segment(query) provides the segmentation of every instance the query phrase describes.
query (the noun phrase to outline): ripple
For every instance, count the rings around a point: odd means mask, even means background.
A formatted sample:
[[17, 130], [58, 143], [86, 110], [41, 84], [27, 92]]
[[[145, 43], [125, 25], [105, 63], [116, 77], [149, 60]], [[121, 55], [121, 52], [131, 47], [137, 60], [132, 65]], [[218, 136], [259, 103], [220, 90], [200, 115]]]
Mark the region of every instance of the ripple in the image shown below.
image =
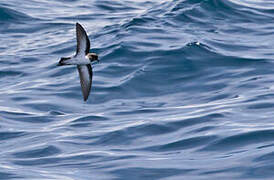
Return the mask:
[[34, 149], [28, 150], [21, 152], [17, 152], [12, 155], [16, 158], [25, 158], [23, 159], [30, 158], [38, 158], [52, 156], [60, 153], [61, 151], [57, 147], [53, 146], [46, 146], [46, 147]]
[[99, 8], [103, 10], [110, 11], [112, 13], [117, 13], [123, 11], [132, 11], [138, 9], [132, 6], [133, 3], [129, 3], [131, 4], [124, 2], [116, 2], [104, 1], [100, 1], [96, 3], [96, 6]]
[[[130, 167], [132, 168], [124, 169], [119, 169], [111, 172], [114, 174], [114, 175], [119, 177], [120, 178], [127, 176], [131, 176], [129, 175], [133, 174], [137, 175], [132, 178], [134, 179], [145, 179], [149, 178], [152, 179], [156, 179], [176, 176], [182, 174], [186, 174], [191, 173], [192, 169], [188, 169], [182, 170], [184, 169], [166, 168], [146, 168], [134, 167]], [[162, 175], [159, 175], [160, 174]]]
[[[1, 138], [0, 171], [0, 179], [162, 179], [221, 179], [273, 179], [273, 113], [273, 67], [273, 1], [229, 0], [178, 0], [98, 1], [76, 0], [64, 1], [34, 0], [22, 1], [10, 0], [0, 3], [0, 21], [3, 25], [0, 29], [0, 83], [0, 134]], [[75, 28], [76, 21], [84, 25], [91, 42], [91, 52], [99, 53], [100, 63], [93, 66], [94, 75], [91, 93], [87, 102], [83, 102], [77, 69], [73, 66], [57, 67], [58, 58], [74, 54], [76, 45]]]
[[252, 8], [267, 10], [272, 10], [274, 9], [274, 5], [273, 1], [267, 0], [268, 1], [256, 0], [258, 1], [245, 0], [241, 1], [237, 0], [229, 0], [232, 2], [239, 5]]
[[226, 137], [222, 139], [216, 141], [206, 146], [203, 150], [218, 151], [227, 151], [232, 150], [238, 148], [236, 149], [242, 148], [246, 146], [263, 142], [273, 141], [274, 135], [273, 136], [273, 131], [272, 129], [270, 130], [265, 130], [250, 132], [244, 133]]
[[0, 7], [0, 21], [5, 22], [11, 22], [11, 21], [13, 22], [29, 20], [31, 19], [31, 17], [21, 12], [8, 8], [4, 7]]
[[15, 174], [11, 173], [4, 172], [0, 172], [0, 178], [5, 179], [17, 179], [18, 178], [19, 179], [23, 177], [21, 176], [19, 176]]
[[15, 76], [20, 76], [27, 75], [25, 73], [17, 71], [5, 70], [1, 70], [0, 73], [0, 78], [6, 78], [10, 76], [14, 77]]
[[142, 150], [145, 150], [160, 152], [169, 152], [179, 150], [189, 149], [193, 148], [197, 148], [201, 146], [205, 145], [213, 141], [218, 137], [214, 136], [204, 136], [202, 137], [194, 137], [186, 139], [179, 140], [175, 142], [167, 143], [163, 145], [160, 145], [149, 147]]
[[27, 135], [27, 133], [23, 132], [13, 132], [15, 131], [11, 132], [5, 131], [0, 131], [1, 139], [1, 141], [10, 140], [10, 139], [14, 139]]

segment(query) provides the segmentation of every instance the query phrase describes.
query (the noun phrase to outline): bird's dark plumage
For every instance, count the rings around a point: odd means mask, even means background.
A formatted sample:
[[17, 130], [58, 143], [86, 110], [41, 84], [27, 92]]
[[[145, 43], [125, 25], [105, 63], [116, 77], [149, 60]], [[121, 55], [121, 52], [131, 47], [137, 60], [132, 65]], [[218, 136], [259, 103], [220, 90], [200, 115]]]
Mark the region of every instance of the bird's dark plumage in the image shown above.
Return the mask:
[[87, 100], [91, 89], [92, 82], [92, 78], [93, 74], [91, 65], [89, 64], [87, 65], [77, 65], [78, 73], [79, 71], [80, 81], [81, 87], [84, 100], [85, 101]]
[[84, 53], [84, 55], [88, 54], [90, 49], [90, 42], [86, 32], [82, 26], [78, 23], [76, 23], [76, 32], [77, 42], [76, 57], [79, 53], [80, 54]]

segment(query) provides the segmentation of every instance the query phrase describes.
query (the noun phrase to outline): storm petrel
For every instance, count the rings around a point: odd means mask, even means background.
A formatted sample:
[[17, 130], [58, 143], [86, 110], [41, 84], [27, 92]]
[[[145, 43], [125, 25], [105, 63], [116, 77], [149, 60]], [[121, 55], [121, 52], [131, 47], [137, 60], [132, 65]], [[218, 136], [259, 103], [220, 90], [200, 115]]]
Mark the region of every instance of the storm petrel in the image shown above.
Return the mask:
[[70, 57], [61, 57], [60, 62], [59, 60], [58, 66], [67, 65], [77, 65], [77, 68], [80, 76], [80, 80], [84, 101], [86, 101], [87, 100], [91, 89], [93, 72], [92, 73], [92, 68], [91, 63], [95, 61], [99, 61], [98, 59], [98, 55], [95, 53], [89, 53], [90, 47], [90, 42], [86, 32], [82, 26], [78, 23], [76, 23], [76, 32], [77, 44], [76, 53], [74, 56]]

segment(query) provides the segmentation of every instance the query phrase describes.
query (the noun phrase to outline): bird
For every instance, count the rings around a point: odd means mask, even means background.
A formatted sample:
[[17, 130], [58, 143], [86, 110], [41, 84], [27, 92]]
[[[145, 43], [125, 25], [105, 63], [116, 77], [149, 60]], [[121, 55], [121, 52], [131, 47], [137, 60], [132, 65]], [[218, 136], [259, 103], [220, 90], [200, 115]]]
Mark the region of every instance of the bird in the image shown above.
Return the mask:
[[61, 58], [58, 63], [58, 66], [71, 65], [77, 65], [78, 73], [79, 71], [80, 81], [81, 86], [84, 102], [88, 99], [90, 92], [92, 84], [92, 81], [93, 73], [91, 64], [96, 61], [99, 62], [98, 55], [95, 53], [89, 53], [90, 49], [90, 42], [87, 34], [85, 30], [82, 26], [82, 25], [77, 22], [76, 25], [76, 38], [77, 40], [76, 53], [74, 56], [68, 57], [61, 57]]

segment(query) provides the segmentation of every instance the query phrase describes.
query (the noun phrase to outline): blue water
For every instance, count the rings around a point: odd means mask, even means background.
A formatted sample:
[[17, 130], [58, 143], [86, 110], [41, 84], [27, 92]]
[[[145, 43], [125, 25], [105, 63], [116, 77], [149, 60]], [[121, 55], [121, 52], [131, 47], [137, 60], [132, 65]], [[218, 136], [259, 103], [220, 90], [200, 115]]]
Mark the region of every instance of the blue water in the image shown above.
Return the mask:
[[[86, 0], [2, 0], [0, 4], [0, 169], [0, 179], [88, 180], [129, 179], [167, 180], [198, 179], [210, 180], [229, 179], [274, 179], [274, 10], [274, 2], [270, 0], [142, 0], [135, 1]], [[58, 58], [72, 55], [76, 49], [75, 22], [81, 23], [85, 28], [91, 41], [91, 52], [98, 52], [101, 62], [93, 66], [93, 84], [89, 100], [85, 103], [82, 97], [77, 69], [73, 66], [57, 67]]]

